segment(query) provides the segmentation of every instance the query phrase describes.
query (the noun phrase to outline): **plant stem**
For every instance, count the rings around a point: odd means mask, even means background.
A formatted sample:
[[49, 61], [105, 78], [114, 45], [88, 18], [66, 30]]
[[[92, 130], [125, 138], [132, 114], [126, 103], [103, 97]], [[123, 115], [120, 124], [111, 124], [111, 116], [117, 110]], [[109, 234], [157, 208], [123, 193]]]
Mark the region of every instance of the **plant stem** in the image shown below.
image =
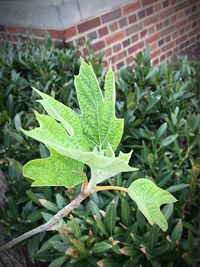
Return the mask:
[[128, 191], [128, 189], [123, 187], [117, 186], [95, 186], [94, 190], [95, 188], [95, 191], [111, 190], [117, 190], [122, 191], [127, 193]]
[[35, 228], [27, 232], [16, 238], [15, 238], [6, 244], [0, 247], [0, 252], [1, 252], [10, 248], [22, 241], [34, 235], [50, 229], [57, 221], [65, 217], [73, 210], [79, 206], [82, 201], [88, 197], [90, 193], [87, 189], [87, 183], [85, 183], [82, 188], [81, 192], [72, 202], [67, 205], [56, 214], [47, 222], [46, 223]]

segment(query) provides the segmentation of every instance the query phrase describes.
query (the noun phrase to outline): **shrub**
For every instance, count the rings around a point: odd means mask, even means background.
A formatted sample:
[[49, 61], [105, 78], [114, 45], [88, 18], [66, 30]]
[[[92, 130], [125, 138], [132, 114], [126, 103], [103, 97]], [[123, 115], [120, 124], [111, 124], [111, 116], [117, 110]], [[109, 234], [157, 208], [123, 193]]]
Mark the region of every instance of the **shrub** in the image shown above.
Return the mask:
[[[54, 232], [41, 234], [30, 239], [27, 244], [27, 250], [32, 261], [37, 260], [44, 262], [51, 262], [50, 266], [101, 266], [197, 266], [199, 262], [199, 187], [198, 182], [199, 176], [199, 141], [200, 133], [199, 124], [200, 118], [198, 94], [199, 83], [197, 69], [198, 65], [190, 64], [184, 59], [176, 62], [176, 64], [168, 63], [164, 64], [158, 68], [151, 67], [148, 50], [144, 53], [140, 53], [135, 60], [135, 68], [123, 70], [118, 78], [117, 90], [118, 100], [116, 107], [119, 117], [125, 117], [125, 132], [119, 149], [125, 152], [134, 149], [132, 160], [133, 165], [138, 167], [140, 171], [131, 175], [121, 174], [114, 179], [109, 179], [109, 184], [128, 187], [133, 180], [140, 177], [152, 177], [159, 186], [173, 193], [180, 200], [175, 205], [171, 204], [166, 205], [163, 210], [169, 222], [169, 230], [163, 234], [156, 225], [150, 226], [133, 203], [129, 203], [128, 198], [124, 198], [123, 193], [111, 192], [94, 193], [88, 201], [72, 212], [71, 216], [65, 220], [65, 225], [57, 225]], [[46, 156], [46, 151], [41, 144], [39, 148], [34, 141], [29, 154], [21, 153], [18, 147], [14, 148], [10, 156], [18, 160], [10, 160], [8, 177], [11, 182], [11, 191], [7, 198], [7, 210], [2, 216], [3, 222], [7, 223], [11, 231], [19, 234], [38, 225], [44, 220], [48, 220], [55, 212], [73, 199], [79, 189], [42, 188], [28, 189], [30, 183], [25, 181], [20, 173], [21, 166], [19, 162], [23, 163], [40, 152], [41, 156]], [[25, 101], [25, 115], [30, 114], [30, 106], [33, 101]], [[9, 122], [12, 126], [20, 121], [13, 116]], [[27, 140], [16, 131], [12, 132], [21, 137], [28, 146]], [[20, 139], [12, 142], [12, 147], [18, 146]], [[5, 150], [3, 162], [9, 157]], [[70, 104], [61, 98], [61, 103]], [[27, 190], [26, 195], [22, 195], [23, 190]], [[75, 100], [71, 105], [76, 108]], [[38, 200], [46, 198], [46, 202]], [[33, 118], [30, 123], [34, 126]], [[22, 126], [27, 129], [28, 124]]]

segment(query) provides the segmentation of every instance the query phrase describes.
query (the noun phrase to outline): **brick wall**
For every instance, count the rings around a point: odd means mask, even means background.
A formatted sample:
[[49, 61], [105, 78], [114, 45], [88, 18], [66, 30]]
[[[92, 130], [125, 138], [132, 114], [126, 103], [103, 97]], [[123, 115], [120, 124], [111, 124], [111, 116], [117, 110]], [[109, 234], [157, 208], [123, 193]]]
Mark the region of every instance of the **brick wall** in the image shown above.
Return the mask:
[[12, 25], [4, 25], [0, 26], [0, 40], [7, 40], [13, 42], [17, 42], [19, 38], [35, 38], [42, 40], [48, 31], [55, 41], [68, 43], [74, 40], [78, 41], [81, 53], [85, 56], [86, 50], [84, 46], [84, 41], [91, 40], [93, 50], [96, 52], [102, 49], [105, 53], [105, 64], [107, 64], [110, 60], [115, 70], [117, 70], [124, 66], [133, 62], [133, 57], [138, 52], [144, 49], [147, 45], [151, 45], [151, 56], [153, 64], [158, 64], [164, 61], [173, 55], [178, 53], [192, 46], [200, 40], [200, 0], [163, 0], [159, 1], [155, 0], [136, 0], [131, 3], [117, 8], [111, 11], [81, 22], [63, 30], [35, 28], [19, 27]]

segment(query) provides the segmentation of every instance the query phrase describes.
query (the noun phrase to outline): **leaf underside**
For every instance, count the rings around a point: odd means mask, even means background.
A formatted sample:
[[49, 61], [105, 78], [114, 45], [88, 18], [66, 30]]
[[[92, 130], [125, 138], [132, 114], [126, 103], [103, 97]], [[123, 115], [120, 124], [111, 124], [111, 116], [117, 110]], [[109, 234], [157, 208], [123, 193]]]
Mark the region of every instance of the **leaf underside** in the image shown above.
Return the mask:
[[173, 196], [168, 192], [156, 186], [156, 184], [150, 180], [143, 178], [142, 178], [133, 182], [128, 189], [128, 193], [131, 198], [135, 201], [137, 205], [140, 210], [150, 223], [151, 225], [156, 224], [164, 231], [166, 231], [168, 227], [168, 224], [166, 219], [160, 210], [160, 206], [164, 204], [172, 203], [177, 201], [175, 197]]
[[125, 154], [121, 153], [119, 157], [115, 157], [114, 153], [122, 137], [124, 120], [115, 118], [115, 84], [114, 75], [110, 67], [105, 78], [104, 97], [98, 83], [97, 79], [91, 66], [82, 59], [79, 75], [75, 77], [75, 82], [76, 90], [81, 112], [81, 114], [76, 113], [68, 107], [57, 101], [53, 98], [33, 88], [43, 99], [37, 100], [44, 108], [48, 115], [39, 114], [35, 110], [35, 114], [40, 126], [30, 131], [21, 130], [27, 135], [41, 142], [49, 148], [51, 155], [49, 159], [38, 159], [30, 161], [24, 167], [24, 175], [34, 180], [33, 186], [56, 185], [69, 187], [83, 182], [86, 178], [82, 171], [85, 163], [94, 171], [98, 173], [93, 184], [94, 185], [112, 176], [124, 171], [130, 171], [137, 170], [128, 165], [131, 153]]

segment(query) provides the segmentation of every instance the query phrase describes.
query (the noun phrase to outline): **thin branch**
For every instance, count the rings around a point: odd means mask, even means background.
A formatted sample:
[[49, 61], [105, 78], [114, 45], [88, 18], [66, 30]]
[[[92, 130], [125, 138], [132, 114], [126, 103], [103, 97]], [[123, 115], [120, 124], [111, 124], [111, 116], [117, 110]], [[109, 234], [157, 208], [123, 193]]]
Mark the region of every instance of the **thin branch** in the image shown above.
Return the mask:
[[127, 193], [128, 191], [128, 189], [123, 187], [117, 186], [95, 186], [94, 190], [95, 188], [95, 191], [111, 190], [117, 190], [122, 191]]
[[16, 238], [15, 238], [6, 244], [0, 247], [0, 252], [1, 252], [10, 248], [22, 241], [34, 235], [50, 229], [57, 221], [65, 217], [73, 210], [79, 206], [81, 202], [89, 196], [89, 192], [87, 189], [87, 183], [85, 183], [82, 188], [81, 192], [72, 202], [67, 205], [50, 219], [49, 221], [44, 224], [37, 227], [27, 232]]

